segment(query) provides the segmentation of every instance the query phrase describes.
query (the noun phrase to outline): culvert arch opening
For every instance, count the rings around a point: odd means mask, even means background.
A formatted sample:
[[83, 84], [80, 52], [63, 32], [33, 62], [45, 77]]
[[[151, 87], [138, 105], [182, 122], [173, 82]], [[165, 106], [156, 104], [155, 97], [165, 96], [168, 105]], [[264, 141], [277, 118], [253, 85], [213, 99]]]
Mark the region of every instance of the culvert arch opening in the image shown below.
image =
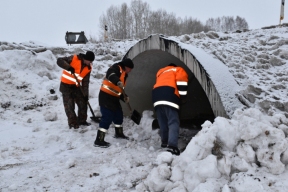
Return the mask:
[[[131, 58], [135, 66], [133, 70], [129, 75], [129, 79], [125, 89], [130, 98], [131, 106], [141, 113], [145, 110], [153, 111], [152, 96], [152, 90], [156, 80], [156, 74], [159, 69], [171, 63], [173, 63], [184, 68], [189, 76], [187, 102], [181, 108], [179, 114], [181, 122], [181, 127], [185, 127], [189, 128], [195, 124], [200, 125], [206, 120], [213, 121], [215, 117], [220, 116], [230, 118], [236, 108], [243, 107], [241, 103], [237, 98], [235, 93], [238, 89], [238, 85], [229, 71], [227, 67], [222, 62], [201, 50], [190, 45], [184, 44], [157, 34], [150, 36], [146, 39], [141, 40], [129, 49], [123, 58]], [[129, 112], [125, 106], [123, 106], [124, 115], [129, 115]]]

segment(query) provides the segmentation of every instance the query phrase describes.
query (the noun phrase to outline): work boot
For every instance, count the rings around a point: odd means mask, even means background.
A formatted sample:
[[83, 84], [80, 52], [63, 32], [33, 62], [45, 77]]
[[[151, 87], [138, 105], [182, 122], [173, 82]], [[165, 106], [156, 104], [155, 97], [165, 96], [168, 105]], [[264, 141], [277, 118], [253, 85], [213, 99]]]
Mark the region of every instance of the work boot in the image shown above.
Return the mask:
[[99, 128], [97, 133], [96, 140], [94, 142], [94, 147], [99, 147], [106, 148], [110, 146], [110, 143], [104, 141], [105, 135], [106, 130], [102, 128]]
[[179, 154], [180, 156], [180, 149], [179, 151], [178, 147], [173, 147], [168, 145], [168, 150], [167, 151], [173, 154], [178, 156]]
[[86, 121], [82, 122], [77, 123], [80, 125], [89, 126], [92, 124], [90, 123], [89, 123]]
[[161, 148], [166, 148], [167, 147], [167, 143], [161, 143]]
[[77, 124], [69, 124], [69, 129], [73, 129], [71, 128], [78, 129], [79, 127], [79, 125]]
[[114, 138], [118, 138], [125, 139], [129, 140], [129, 137], [125, 136], [123, 132], [123, 127], [115, 127], [115, 133]]

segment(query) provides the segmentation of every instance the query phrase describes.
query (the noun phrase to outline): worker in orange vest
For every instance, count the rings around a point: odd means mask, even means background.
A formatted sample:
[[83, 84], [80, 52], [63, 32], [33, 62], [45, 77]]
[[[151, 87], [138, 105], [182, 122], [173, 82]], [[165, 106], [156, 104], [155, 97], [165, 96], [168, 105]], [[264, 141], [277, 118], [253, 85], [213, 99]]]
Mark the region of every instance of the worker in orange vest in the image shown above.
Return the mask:
[[[71, 130], [71, 128], [78, 129], [80, 125], [88, 126], [91, 124], [87, 122], [87, 104], [89, 93], [89, 87], [90, 75], [92, 68], [92, 63], [96, 57], [92, 51], [87, 51], [85, 55], [81, 53], [77, 55], [73, 55], [66, 57], [62, 57], [57, 59], [57, 65], [63, 69], [60, 86], [60, 91], [62, 94], [64, 107], [66, 115], [68, 119], [68, 125]], [[78, 116], [76, 115], [75, 111], [75, 102], [78, 107]], [[78, 80], [81, 85], [78, 84], [75, 78], [74, 73]], [[83, 94], [81, 90], [78, 86], [82, 86]]]
[[113, 65], [107, 70], [106, 75], [102, 83], [99, 94], [99, 102], [100, 110], [102, 115], [97, 134], [96, 139], [94, 142], [94, 147], [101, 147], [106, 148], [110, 146], [110, 144], [104, 140], [105, 134], [109, 128], [110, 125], [113, 121], [115, 128], [115, 133], [114, 137], [122, 139], [129, 139], [123, 132], [123, 125], [122, 127], [123, 119], [123, 113], [120, 101], [121, 100], [127, 103], [129, 102], [129, 97], [124, 97], [123, 94], [124, 94], [122, 90], [124, 89], [126, 84], [126, 80], [128, 77], [128, 73], [130, 73], [134, 67], [134, 64], [132, 60], [127, 58], [122, 61]]
[[161, 143], [161, 147], [165, 148], [168, 147], [168, 151], [175, 155], [179, 155], [180, 151], [178, 148], [178, 144], [179, 128], [180, 124], [179, 115], [180, 104], [186, 100], [187, 91], [188, 87], [188, 76], [183, 68], [172, 63], [167, 66], [159, 70], [156, 75], [156, 82], [153, 88], [152, 92], [152, 96], [153, 104], [157, 117], [160, 128]]

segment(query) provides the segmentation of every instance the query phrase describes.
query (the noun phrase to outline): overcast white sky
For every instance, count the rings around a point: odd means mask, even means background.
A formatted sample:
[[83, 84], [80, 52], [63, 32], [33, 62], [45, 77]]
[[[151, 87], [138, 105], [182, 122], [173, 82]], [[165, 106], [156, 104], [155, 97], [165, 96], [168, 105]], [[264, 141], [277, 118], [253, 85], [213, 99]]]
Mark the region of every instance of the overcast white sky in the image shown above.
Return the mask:
[[[86, 36], [94, 36], [98, 37], [99, 31], [99, 19], [101, 15], [105, 14], [107, 9], [112, 5], [120, 5], [125, 2], [130, 6], [131, 0], [59, 0], [0, 0], [0, 41], [16, 42], [17, 43], [33, 40], [51, 45], [57, 45], [66, 46], [65, 35], [66, 31], [76, 32], [85, 31]], [[178, 0], [142, 0], [150, 5], [150, 10], [157, 10], [161, 8], [170, 13], [173, 12], [177, 16], [183, 17], [188, 16], [205, 23], [208, 18], [214, 18], [224, 16], [239, 16], [245, 18], [249, 25], [249, 29], [257, 29], [266, 26], [275, 25], [279, 24], [281, 0]], [[285, 16], [281, 23], [287, 23], [288, 16]], [[288, 5], [286, 1], [285, 12]]]

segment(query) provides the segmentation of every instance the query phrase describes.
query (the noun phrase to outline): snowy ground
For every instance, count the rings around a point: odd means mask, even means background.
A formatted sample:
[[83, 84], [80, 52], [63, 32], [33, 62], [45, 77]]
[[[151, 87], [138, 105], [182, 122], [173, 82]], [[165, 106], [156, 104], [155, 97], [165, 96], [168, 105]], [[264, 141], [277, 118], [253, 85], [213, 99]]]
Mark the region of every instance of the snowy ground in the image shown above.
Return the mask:
[[242, 89], [239, 95], [249, 108], [244, 111], [237, 110], [231, 119], [218, 117], [213, 124], [207, 121], [202, 125], [202, 129], [190, 142], [193, 130], [181, 129], [180, 146], [186, 150], [179, 156], [174, 156], [160, 148], [160, 138], [157, 130], [151, 130], [151, 111], [145, 111], [140, 125], [136, 125], [127, 117], [124, 122], [124, 132], [130, 137], [129, 141], [113, 138], [114, 128], [110, 128], [106, 138], [112, 145], [107, 149], [92, 147], [99, 124], [92, 122], [91, 126], [75, 130], [69, 130], [59, 90], [61, 70], [56, 64], [56, 57], [92, 50], [97, 54], [93, 67], [90, 88], [90, 102], [95, 113], [98, 114], [98, 93], [102, 78], [109, 66], [120, 59], [137, 41], [128, 41], [60, 47], [53, 47], [32, 41], [19, 44], [8, 42], [0, 42], [0, 94], [1, 98], [0, 121], [0, 191], [106, 191], [173, 191], [177, 192], [192, 191], [196, 192], [211, 191], [233, 192], [248, 191], [286, 191], [288, 186], [287, 182], [288, 146], [287, 140], [288, 128], [288, 94], [287, 90], [288, 72], [288, 28], [277, 29], [257, 30], [240, 33], [217, 33], [213, 32], [185, 35], [173, 38], [203, 49], [216, 57], [227, 65]]

